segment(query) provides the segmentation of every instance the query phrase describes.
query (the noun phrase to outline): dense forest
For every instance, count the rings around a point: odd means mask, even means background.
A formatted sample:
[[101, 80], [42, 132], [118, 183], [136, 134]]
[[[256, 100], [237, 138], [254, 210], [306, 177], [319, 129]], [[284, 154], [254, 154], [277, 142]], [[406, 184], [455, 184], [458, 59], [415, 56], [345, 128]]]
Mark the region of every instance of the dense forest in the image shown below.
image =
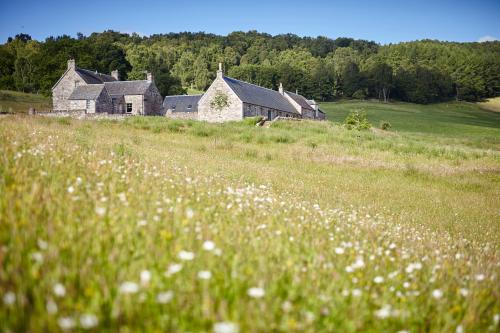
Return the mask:
[[472, 43], [461, 43], [426, 40], [386, 45], [379, 45], [374, 42], [349, 38], [301, 37], [292, 34], [276, 35], [254, 32], [233, 32], [226, 36], [203, 33], [177, 33], [161, 34], [144, 37], [111, 31], [85, 36], [79, 33], [76, 38], [68, 36], [50, 37], [42, 42], [34, 40], [27, 34], [16, 35], [0, 46], [0, 88], [49, 95], [53, 85], [65, 70], [68, 58], [75, 58], [78, 66], [106, 73], [118, 68], [121, 78], [132, 79], [142, 79], [146, 70], [152, 71], [162, 95], [185, 93], [188, 87], [200, 90], [206, 89], [214, 78], [218, 63], [222, 62], [227, 75], [236, 78], [274, 89], [282, 82], [286, 90], [297, 91], [307, 97], [322, 101], [344, 98], [376, 98], [386, 101], [390, 99], [419, 103], [429, 103], [452, 99], [474, 101], [500, 95], [500, 42]]

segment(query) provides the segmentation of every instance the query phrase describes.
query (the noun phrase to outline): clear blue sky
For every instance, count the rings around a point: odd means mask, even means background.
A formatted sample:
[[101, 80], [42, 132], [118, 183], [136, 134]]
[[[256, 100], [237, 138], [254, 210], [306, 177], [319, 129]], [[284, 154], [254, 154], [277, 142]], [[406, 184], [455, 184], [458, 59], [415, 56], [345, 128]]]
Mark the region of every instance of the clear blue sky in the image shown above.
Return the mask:
[[453, 41], [477, 41], [481, 38], [500, 38], [500, 0], [441, 0], [400, 1], [392, 0], [365, 1], [309, 0], [296, 1], [248, 0], [244, 1], [208, 0], [134, 0], [82, 0], [78, 1], [28, 0], [0, 0], [0, 43], [5, 42], [7, 38], [21, 32], [30, 34], [35, 39], [42, 40], [47, 37], [65, 34], [73, 36], [79, 31], [86, 35], [110, 29], [123, 32], [136, 32], [142, 35], [186, 31], [202, 31], [224, 35], [233, 31], [255, 30], [272, 34], [289, 33], [305, 36], [349, 37], [372, 40], [381, 43], [399, 42], [426, 38]]

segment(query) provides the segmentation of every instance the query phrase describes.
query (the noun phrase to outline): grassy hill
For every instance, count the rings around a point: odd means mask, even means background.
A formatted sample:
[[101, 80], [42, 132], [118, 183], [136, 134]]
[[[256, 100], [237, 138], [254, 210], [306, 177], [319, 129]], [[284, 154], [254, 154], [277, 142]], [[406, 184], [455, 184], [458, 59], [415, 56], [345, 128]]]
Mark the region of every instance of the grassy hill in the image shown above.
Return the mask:
[[0, 90], [0, 113], [27, 113], [30, 107], [34, 107], [36, 110], [43, 111], [47, 111], [51, 109], [51, 99], [48, 97], [40, 95], [26, 93], [11, 91], [4, 90]]
[[383, 119], [392, 123], [393, 131], [349, 131], [332, 122], [278, 122], [270, 128], [255, 127], [250, 121], [215, 124], [150, 117], [131, 117], [124, 121], [82, 121], [17, 115], [0, 117], [0, 240], [2, 247], [0, 269], [0, 292], [5, 303], [0, 308], [0, 323], [13, 331], [53, 331], [63, 327], [95, 324], [98, 330], [206, 332], [238, 326], [240, 332], [422, 331], [454, 332], [460, 325], [466, 332], [496, 330], [499, 310], [499, 211], [500, 132], [498, 115], [464, 103], [427, 106], [357, 102], [323, 104], [329, 119], [341, 121], [350, 109], [364, 109], [374, 124]]

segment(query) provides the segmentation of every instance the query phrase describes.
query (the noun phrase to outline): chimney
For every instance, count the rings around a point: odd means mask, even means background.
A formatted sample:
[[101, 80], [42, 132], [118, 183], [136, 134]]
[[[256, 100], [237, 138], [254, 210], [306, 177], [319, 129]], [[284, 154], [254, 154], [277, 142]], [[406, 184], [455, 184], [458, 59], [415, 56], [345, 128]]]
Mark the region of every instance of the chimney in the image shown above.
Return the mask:
[[296, 89], [296, 93], [298, 96], [298, 89]]
[[148, 82], [152, 82], [154, 81], [153, 74], [150, 72], [146, 72], [146, 78]]
[[219, 68], [217, 72], [217, 78], [223, 78], [224, 74], [222, 68], [222, 63], [219, 63]]
[[284, 93], [284, 91], [282, 83], [280, 81], [279, 89], [279, 93], [283, 95]]
[[72, 70], [76, 69], [76, 64], [74, 59], [70, 59], [67, 61], [67, 65], [68, 69], [74, 69]]
[[118, 70], [113, 70], [111, 73], [111, 75], [114, 79], [115, 77], [115, 80], [119, 81], [119, 75]]

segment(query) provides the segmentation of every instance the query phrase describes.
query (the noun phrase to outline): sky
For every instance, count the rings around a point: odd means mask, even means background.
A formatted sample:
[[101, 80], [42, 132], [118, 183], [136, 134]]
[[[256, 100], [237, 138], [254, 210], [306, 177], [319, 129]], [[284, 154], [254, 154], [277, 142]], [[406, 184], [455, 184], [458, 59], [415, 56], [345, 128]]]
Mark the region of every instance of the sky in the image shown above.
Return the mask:
[[500, 39], [500, 1], [482, 0], [427, 0], [413, 1], [381, 0], [375, 1], [359, 0], [355, 1], [319, 0], [288, 0], [284, 1], [262, 0], [231, 1], [225, 0], [134, 0], [82, 0], [78, 1], [32, 0], [0, 0], [0, 43], [4, 43], [8, 37], [25, 32], [40, 41], [50, 36], [68, 35], [75, 36], [79, 31], [85, 35], [110, 29], [117, 31], [142, 35], [187, 31], [196, 32], [201, 31], [223, 35], [236, 31], [254, 30], [271, 34], [293, 33], [302, 36], [348, 37], [371, 40], [383, 44], [423, 39], [435, 39], [449, 41], [470, 42]]

